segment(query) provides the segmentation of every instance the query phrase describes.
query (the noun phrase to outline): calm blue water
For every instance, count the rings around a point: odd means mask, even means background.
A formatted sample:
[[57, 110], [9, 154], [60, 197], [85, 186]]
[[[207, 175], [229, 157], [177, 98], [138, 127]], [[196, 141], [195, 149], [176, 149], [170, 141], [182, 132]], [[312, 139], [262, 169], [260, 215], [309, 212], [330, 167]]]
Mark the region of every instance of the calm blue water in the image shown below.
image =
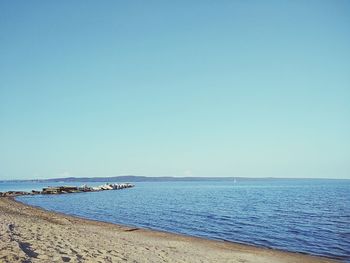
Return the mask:
[[172, 182], [150, 182], [136, 183], [136, 188], [114, 191], [48, 196], [42, 196], [20, 197], [19, 200], [29, 204], [82, 217], [122, 224], [162, 230], [207, 238], [231, 241], [325, 256], [344, 260], [350, 262], [350, 180], [308, 180], [276, 180], [230, 181]]

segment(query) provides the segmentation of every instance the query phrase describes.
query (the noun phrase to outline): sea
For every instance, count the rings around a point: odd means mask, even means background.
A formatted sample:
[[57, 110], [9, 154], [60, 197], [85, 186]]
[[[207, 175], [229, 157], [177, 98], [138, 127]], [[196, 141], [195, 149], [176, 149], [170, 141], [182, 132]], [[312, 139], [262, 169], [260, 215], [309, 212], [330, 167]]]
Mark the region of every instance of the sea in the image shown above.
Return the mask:
[[[142, 182], [135, 182], [135, 187], [121, 190], [57, 195], [22, 196], [17, 198], [20, 202], [79, 217], [132, 226], [165, 231], [216, 240], [220, 240], [322, 256], [350, 262], [350, 180], [302, 179], [254, 179], [247, 180], [239, 179], [231, 180]], [[40, 189], [49, 183], [17, 182], [1, 182], [0, 191], [11, 190], [25, 190]], [[80, 185], [86, 182], [75, 182], [68, 185]], [[68, 184], [56, 182], [49, 185], [64, 185]], [[98, 185], [106, 182], [95, 182], [88, 185]]]

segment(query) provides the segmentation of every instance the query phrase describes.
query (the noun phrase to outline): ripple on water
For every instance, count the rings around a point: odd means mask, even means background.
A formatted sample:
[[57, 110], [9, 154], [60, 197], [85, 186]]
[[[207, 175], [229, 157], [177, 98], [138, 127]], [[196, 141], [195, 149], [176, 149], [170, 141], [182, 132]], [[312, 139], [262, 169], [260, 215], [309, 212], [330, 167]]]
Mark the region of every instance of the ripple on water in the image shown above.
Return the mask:
[[350, 181], [344, 180], [255, 180], [239, 182], [235, 184], [231, 181], [136, 183], [136, 187], [128, 190], [52, 196], [43, 196], [21, 197], [21, 201], [48, 209], [98, 220], [168, 231], [209, 238], [252, 244], [261, 246], [326, 256], [350, 261]]

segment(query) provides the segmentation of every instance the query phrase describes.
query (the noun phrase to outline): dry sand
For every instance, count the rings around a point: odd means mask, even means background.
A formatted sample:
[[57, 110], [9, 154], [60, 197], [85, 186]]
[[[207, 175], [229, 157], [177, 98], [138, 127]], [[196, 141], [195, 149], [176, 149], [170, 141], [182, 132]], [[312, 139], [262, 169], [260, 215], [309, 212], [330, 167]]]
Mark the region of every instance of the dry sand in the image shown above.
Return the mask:
[[297, 253], [289, 253], [276, 250], [259, 248], [227, 242], [214, 241], [161, 232], [128, 227], [77, 218], [25, 205], [8, 198], [0, 198], [0, 262], [115, 262], [241, 262], [252, 262], [256, 263], [263, 262], [269, 263], [298, 262], [336, 262], [329, 259], [305, 255]]

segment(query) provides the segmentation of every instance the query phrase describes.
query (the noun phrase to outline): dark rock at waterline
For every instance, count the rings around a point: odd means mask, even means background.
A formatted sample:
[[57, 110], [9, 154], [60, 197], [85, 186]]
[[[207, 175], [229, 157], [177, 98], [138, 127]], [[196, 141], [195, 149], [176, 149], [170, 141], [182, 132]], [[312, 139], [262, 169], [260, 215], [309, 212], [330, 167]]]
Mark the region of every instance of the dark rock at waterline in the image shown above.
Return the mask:
[[117, 190], [121, 189], [134, 187], [134, 185], [129, 183], [117, 184], [111, 184], [107, 183], [107, 184], [96, 187], [90, 187], [86, 185], [80, 186], [82, 187], [71, 186], [67, 186], [47, 187], [42, 189], [44, 190], [40, 191], [32, 190], [31, 192], [19, 191], [14, 191], [0, 192], [0, 197], [12, 197], [24, 195], [28, 195], [49, 194], [61, 194], [74, 193], [91, 192], [107, 190]]
[[9, 192], [5, 192], [0, 195], [0, 196], [5, 197], [11, 197], [23, 195], [30, 195], [30, 193], [29, 192], [19, 191], [7, 191]]
[[57, 187], [51, 187], [43, 188], [42, 194], [52, 194], [69, 193], [78, 192], [78, 187], [72, 186], [59, 186]]

